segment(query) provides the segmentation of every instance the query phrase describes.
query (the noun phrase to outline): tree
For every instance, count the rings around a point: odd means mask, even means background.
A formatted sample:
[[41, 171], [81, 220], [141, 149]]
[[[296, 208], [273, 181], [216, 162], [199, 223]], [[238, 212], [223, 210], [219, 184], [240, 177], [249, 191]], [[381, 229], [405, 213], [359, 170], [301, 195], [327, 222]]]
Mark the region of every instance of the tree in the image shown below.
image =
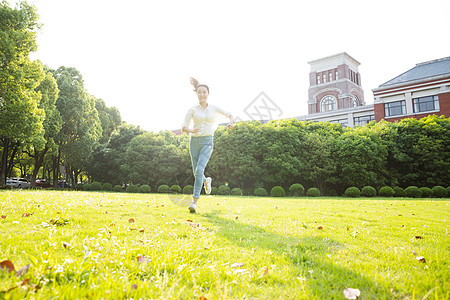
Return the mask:
[[107, 107], [105, 103], [102, 99], [95, 99], [95, 107], [98, 112], [98, 116], [101, 123], [102, 131], [102, 136], [99, 142], [103, 144], [107, 143], [113, 131], [119, 127], [121, 123], [121, 118], [119, 110], [115, 107]]
[[[33, 137], [41, 133], [44, 114], [38, 107], [41, 95], [35, 90], [41, 81], [44, 75], [42, 63], [29, 60], [29, 53], [36, 50], [36, 32], [39, 27], [37, 22], [38, 18], [35, 8], [22, 1], [14, 10], [5, 1], [0, 3], [0, 141], [2, 151], [0, 169], [0, 185], [5, 185], [7, 170], [11, 168], [11, 163], [15, 155], [15, 151], [24, 142], [31, 141]], [[10, 164], [7, 163], [10, 156]]]

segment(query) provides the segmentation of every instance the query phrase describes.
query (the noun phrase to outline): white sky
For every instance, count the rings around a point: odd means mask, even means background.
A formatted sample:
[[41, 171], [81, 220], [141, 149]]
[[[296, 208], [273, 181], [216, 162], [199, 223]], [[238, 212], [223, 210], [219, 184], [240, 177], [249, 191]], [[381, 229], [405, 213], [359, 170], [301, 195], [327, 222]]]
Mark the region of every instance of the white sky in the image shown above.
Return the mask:
[[117, 106], [125, 122], [153, 131], [179, 129], [188, 108], [198, 103], [189, 83], [190, 75], [210, 86], [209, 102], [218, 105], [244, 120], [248, 119], [243, 110], [263, 91], [283, 112], [283, 119], [307, 114], [307, 105], [310, 65], [306, 62], [345, 51], [361, 63], [359, 68], [366, 104], [373, 103], [372, 89], [413, 67], [417, 63], [450, 56], [450, 0], [413, 1], [393, 0], [364, 1], [358, 0], [289, 1], [285, 0], [260, 1], [198, 1], [167, 0], [163, 1], [137, 0], [118, 1], [108, 0], [29, 0], [38, 10], [43, 27], [38, 36], [39, 49], [32, 57], [55, 69], [60, 66], [75, 67], [82, 73], [88, 93], [104, 100], [107, 106]]

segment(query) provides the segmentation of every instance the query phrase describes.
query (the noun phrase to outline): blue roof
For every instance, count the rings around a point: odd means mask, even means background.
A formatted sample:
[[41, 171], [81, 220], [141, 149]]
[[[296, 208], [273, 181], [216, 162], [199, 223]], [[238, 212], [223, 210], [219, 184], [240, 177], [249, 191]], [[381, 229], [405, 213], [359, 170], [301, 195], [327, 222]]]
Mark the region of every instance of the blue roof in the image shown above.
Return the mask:
[[396, 84], [417, 80], [441, 75], [450, 74], [450, 56], [445, 58], [439, 59], [417, 64], [415, 67], [392, 79], [380, 85], [380, 87]]

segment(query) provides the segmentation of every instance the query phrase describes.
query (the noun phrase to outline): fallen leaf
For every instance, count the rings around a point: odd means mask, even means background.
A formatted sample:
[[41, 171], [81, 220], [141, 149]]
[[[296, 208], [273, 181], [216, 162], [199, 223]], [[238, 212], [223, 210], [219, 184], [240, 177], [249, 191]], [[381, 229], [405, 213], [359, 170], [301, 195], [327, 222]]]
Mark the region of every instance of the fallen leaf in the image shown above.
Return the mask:
[[422, 256], [417, 256], [416, 258], [419, 262], [426, 263], [426, 261], [424, 257]]
[[141, 232], [141, 233], [146, 231], [144, 229], [140, 229], [139, 232]]
[[138, 286], [137, 284], [133, 284], [131, 287], [131, 289], [136, 290], [137, 290]]
[[137, 261], [142, 264], [147, 263], [149, 263], [151, 261], [150, 258], [149, 258], [145, 256], [140, 255], [138, 256], [137, 257]]
[[68, 243], [66, 242], [63, 242], [63, 246], [64, 248], [68, 248], [72, 246]]
[[2, 220], [3, 219], [6, 219], [7, 216], [5, 215], [1, 215]]
[[234, 268], [236, 268], [244, 266], [243, 265], [243, 263], [234, 263], [229, 267]]
[[349, 288], [345, 288], [343, 292], [346, 299], [357, 299], [360, 295], [360, 290], [358, 289]]
[[397, 215], [400, 216], [402, 216], [402, 214]]
[[238, 220], [238, 216], [236, 216], [235, 219]]
[[9, 272], [11, 272], [15, 270], [14, 264], [9, 260], [5, 260], [1, 262], [0, 263], [0, 268], [1, 270], [5, 269]]
[[201, 296], [197, 299], [200, 300], [207, 300], [207, 298], [203, 296]]
[[323, 228], [324, 227], [320, 226], [316, 229], [322, 230]]
[[188, 219], [188, 220], [185, 221], [189, 222], [194, 222], [192, 220]]
[[422, 225], [424, 226], [423, 227], [428, 228], [430, 227], [426, 225]]
[[423, 237], [421, 236], [415, 236], [416, 239], [423, 239]]
[[[25, 266], [16, 272], [15, 276], [17, 277], [21, 277], [25, 275], [28, 271], [29, 269], [29, 265], [27, 265]], [[29, 282], [29, 279], [28, 280]]]
[[132, 218], [131, 218], [127, 221], [130, 223], [132, 223], [136, 221]]
[[263, 274], [263, 276], [267, 275], [268, 273], [269, 268], [267, 266]]
[[21, 217], [28, 217], [34, 213], [25, 213], [21, 215], [23, 216]]
[[417, 255], [416, 251], [412, 250], [410, 251], [414, 254], [413, 255], [417, 256]]

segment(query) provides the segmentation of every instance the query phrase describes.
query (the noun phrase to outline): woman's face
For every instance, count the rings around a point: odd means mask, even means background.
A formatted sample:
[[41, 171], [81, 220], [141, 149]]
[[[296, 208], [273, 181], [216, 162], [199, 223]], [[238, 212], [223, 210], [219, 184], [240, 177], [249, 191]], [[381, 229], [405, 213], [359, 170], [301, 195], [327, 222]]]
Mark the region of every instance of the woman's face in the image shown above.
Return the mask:
[[200, 103], [204, 103], [206, 102], [209, 95], [207, 88], [203, 86], [200, 86], [197, 90], [197, 95]]

